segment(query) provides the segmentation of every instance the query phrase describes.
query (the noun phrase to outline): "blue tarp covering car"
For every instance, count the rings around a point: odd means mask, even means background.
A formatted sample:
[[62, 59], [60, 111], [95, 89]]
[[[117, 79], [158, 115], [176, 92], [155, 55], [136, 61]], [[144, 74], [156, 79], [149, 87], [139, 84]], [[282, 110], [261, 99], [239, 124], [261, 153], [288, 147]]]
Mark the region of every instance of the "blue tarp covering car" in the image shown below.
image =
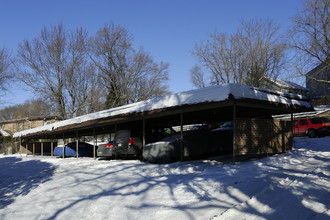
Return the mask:
[[[93, 145], [88, 144], [84, 142], [78, 142], [78, 156], [81, 157], [92, 157], [93, 155]], [[64, 155], [67, 157], [72, 156], [77, 156], [76, 147], [76, 142], [72, 142], [65, 145], [65, 147], [64, 151], [65, 151]], [[58, 146], [56, 147], [55, 148], [53, 154], [55, 156], [63, 157], [63, 150], [63, 146]]]

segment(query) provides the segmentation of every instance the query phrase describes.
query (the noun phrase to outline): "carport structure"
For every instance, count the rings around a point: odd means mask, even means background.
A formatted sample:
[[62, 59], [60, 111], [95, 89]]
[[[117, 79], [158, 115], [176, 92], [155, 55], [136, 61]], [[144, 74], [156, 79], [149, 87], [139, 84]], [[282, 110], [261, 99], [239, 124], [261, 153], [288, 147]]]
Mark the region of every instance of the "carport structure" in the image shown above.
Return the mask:
[[[174, 94], [130, 104], [58, 122], [48, 125], [15, 133], [14, 137], [22, 141], [35, 143], [45, 139], [55, 139], [76, 138], [78, 152], [78, 138], [84, 136], [93, 136], [112, 133], [121, 128], [138, 127], [142, 130], [143, 136], [143, 147], [148, 140], [146, 140], [146, 127], [158, 127], [181, 126], [181, 140], [182, 138], [182, 129], [183, 125], [227, 121], [233, 121], [234, 123], [232, 151], [233, 149], [233, 159], [235, 162], [235, 155], [243, 152], [244, 154], [253, 152], [258, 153], [267, 153], [254, 146], [252, 151], [246, 149], [242, 151], [238, 149], [240, 144], [243, 146], [247, 144], [243, 141], [242, 136], [249, 138], [243, 131], [247, 129], [251, 129], [255, 124], [266, 123], [261, 129], [272, 127], [274, 123], [270, 122], [272, 115], [286, 114], [290, 114], [307, 111], [311, 111], [314, 109], [304, 96], [294, 94], [284, 93], [274, 91], [260, 88], [234, 84], [228, 84], [221, 86], [215, 86]], [[272, 136], [272, 139], [286, 136], [286, 141], [281, 139], [281, 143], [276, 143], [284, 146], [275, 146], [276, 149], [282, 149], [282, 152], [289, 148], [286, 142], [291, 142], [292, 148], [292, 128], [291, 123], [286, 125], [286, 131], [281, 131], [276, 135]], [[239, 125], [243, 123], [249, 124], [249, 127]], [[250, 132], [252, 136], [259, 135]], [[258, 144], [260, 140], [254, 140]]]

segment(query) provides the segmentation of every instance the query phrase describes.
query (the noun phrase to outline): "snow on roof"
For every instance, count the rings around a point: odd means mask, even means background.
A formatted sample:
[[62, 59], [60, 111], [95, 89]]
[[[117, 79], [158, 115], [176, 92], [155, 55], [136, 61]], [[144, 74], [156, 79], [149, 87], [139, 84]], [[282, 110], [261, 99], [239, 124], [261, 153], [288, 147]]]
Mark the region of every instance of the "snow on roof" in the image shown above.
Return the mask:
[[300, 95], [285, 93], [264, 89], [244, 85], [232, 84], [228, 84], [220, 86], [215, 86], [183, 92], [164, 96], [134, 103], [85, 115], [74, 118], [35, 128], [15, 133], [12, 137], [18, 137], [34, 133], [45, 131], [51, 131], [60, 127], [72, 124], [77, 124], [88, 121], [98, 119], [105, 118], [128, 113], [136, 113], [172, 107], [202, 103], [215, 102], [228, 100], [230, 94], [236, 99], [253, 99], [267, 101], [289, 105], [300, 105], [308, 108], [312, 108], [311, 104], [302, 100], [306, 98]]
[[0, 134], [4, 137], [8, 137], [11, 135], [9, 133], [4, 130], [0, 128]]
[[271, 81], [280, 87], [285, 88], [291, 88], [303, 90], [308, 90], [308, 89], [293, 82], [288, 81], [284, 80], [278, 79], [269, 78], [270, 82]]

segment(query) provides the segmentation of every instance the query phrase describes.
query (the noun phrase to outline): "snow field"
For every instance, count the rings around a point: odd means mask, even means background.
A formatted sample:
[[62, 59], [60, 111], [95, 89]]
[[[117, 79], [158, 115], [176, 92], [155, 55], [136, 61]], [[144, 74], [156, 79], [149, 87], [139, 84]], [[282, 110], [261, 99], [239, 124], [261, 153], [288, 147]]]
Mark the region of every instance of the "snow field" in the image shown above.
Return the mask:
[[66, 158], [36, 157], [21, 155], [0, 155], [0, 219], [158, 219], [330, 219], [330, 137], [313, 139], [303, 138], [295, 138], [295, 149], [286, 153], [267, 158], [242, 162], [235, 165], [225, 162], [221, 157], [204, 160], [181, 162], [161, 165], [144, 163], [136, 160], [94, 160], [90, 158]]

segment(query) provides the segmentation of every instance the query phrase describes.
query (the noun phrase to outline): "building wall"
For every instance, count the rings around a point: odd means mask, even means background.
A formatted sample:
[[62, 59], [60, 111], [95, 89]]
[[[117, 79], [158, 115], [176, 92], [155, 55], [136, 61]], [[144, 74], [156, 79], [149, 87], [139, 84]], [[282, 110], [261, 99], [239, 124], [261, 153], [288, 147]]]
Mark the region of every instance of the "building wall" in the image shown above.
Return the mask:
[[[1, 122], [1, 128], [5, 131], [12, 135], [16, 132], [33, 128], [42, 126], [46, 124], [53, 123], [59, 121], [59, 120], [54, 118], [54, 119], [45, 120], [41, 117], [37, 118], [39, 119], [28, 119], [30, 120], [24, 119], [16, 120]], [[20, 146], [18, 142], [10, 137], [0, 137], [0, 155], [1, 153], [8, 154], [23, 153], [27, 153], [29, 154], [33, 153], [33, 145], [34, 144], [30, 143], [27, 145], [24, 143]], [[50, 154], [51, 150], [50, 149], [50, 144], [47, 140], [43, 148], [43, 153], [46, 154]], [[41, 151], [41, 144], [36, 142], [35, 147], [35, 153], [40, 155]], [[54, 144], [55, 148], [56, 144]]]
[[267, 119], [237, 119], [236, 123], [236, 144], [237, 148], [236, 153], [237, 155], [258, 154], [264, 154], [281, 153], [293, 147], [293, 141], [291, 121], [283, 121]]
[[0, 140], [0, 154], [12, 154], [17, 153], [19, 148], [19, 144], [17, 142], [9, 141], [4, 141]]
[[2, 129], [10, 134], [13, 134], [16, 130], [17, 132], [17, 124], [15, 123], [2, 123], [1, 126]]
[[317, 81], [310, 78], [311, 77], [321, 80], [328, 81], [330, 81], [330, 67], [325, 68], [322, 64], [320, 65], [309, 72], [306, 77], [306, 87], [309, 89], [310, 93], [310, 97], [313, 99], [319, 99], [326, 96], [330, 96], [330, 85], [329, 83]]
[[[16, 132], [33, 128], [39, 127], [44, 125], [45, 123], [46, 122], [42, 119], [32, 120], [27, 120], [21, 119], [23, 120], [15, 120], [6, 122], [2, 122], [1, 125], [2, 129], [12, 135]], [[59, 121], [55, 119], [50, 119], [52, 120], [47, 120], [47, 122], [52, 123]]]

